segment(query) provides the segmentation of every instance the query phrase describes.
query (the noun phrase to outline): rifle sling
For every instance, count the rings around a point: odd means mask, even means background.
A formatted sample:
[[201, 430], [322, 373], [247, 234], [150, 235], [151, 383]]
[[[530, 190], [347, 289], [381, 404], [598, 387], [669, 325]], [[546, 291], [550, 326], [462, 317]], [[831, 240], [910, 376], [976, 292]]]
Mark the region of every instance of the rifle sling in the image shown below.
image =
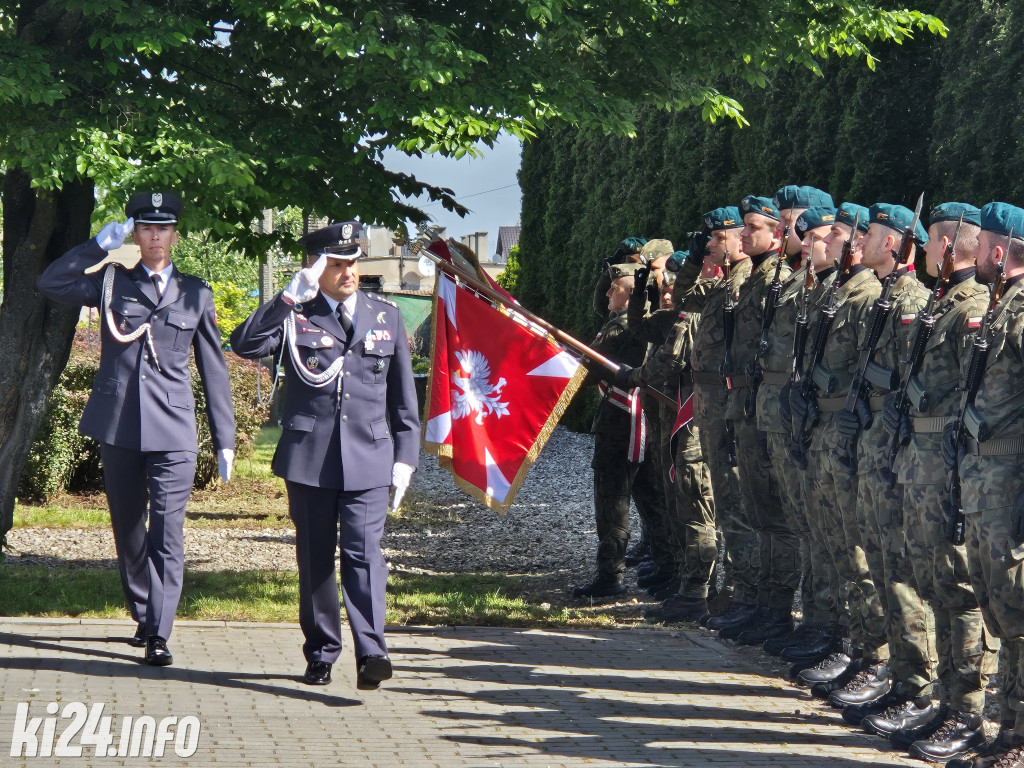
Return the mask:
[[1024, 437], [990, 440], [980, 443], [969, 436], [965, 441], [966, 452], [970, 455], [979, 456], [989, 456], [1012, 455], [1024, 453]]
[[951, 416], [938, 416], [936, 417], [912, 417], [911, 422], [914, 433], [942, 433], [945, 425], [950, 420]]

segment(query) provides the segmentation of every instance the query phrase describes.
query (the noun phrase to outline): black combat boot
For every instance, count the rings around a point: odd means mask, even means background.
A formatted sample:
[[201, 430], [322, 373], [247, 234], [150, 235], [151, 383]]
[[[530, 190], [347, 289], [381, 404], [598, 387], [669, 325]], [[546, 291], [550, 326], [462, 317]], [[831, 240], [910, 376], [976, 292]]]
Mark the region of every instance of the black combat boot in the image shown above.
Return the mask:
[[642, 539], [626, 550], [624, 557], [626, 567], [635, 567], [644, 561], [650, 559], [650, 548], [646, 540]]
[[644, 616], [648, 622], [668, 624], [670, 623], [695, 622], [708, 613], [707, 599], [703, 598], [688, 597], [681, 595], [675, 595], [664, 600], [660, 605], [646, 611]]
[[963, 756], [985, 743], [984, 721], [981, 715], [967, 713], [951, 709], [941, 727], [927, 738], [914, 742], [909, 749], [909, 753], [912, 757], [935, 762], [946, 761]]
[[738, 642], [744, 645], [762, 645], [769, 639], [791, 634], [793, 630], [792, 612], [788, 608], [781, 610], [766, 609], [763, 619], [758, 624], [743, 631], [736, 638]]
[[740, 614], [738, 618], [727, 626], [719, 628], [719, 637], [723, 639], [735, 640], [744, 630], [755, 627], [767, 617], [768, 608], [761, 606], [752, 606], [750, 610], [744, 615]]
[[933, 714], [929, 721], [916, 726], [906, 726], [891, 734], [890, 741], [893, 747], [905, 751], [915, 742], [929, 737], [941, 728], [945, 721], [949, 709], [945, 704], [933, 708]]
[[662, 586], [668, 583], [675, 577], [674, 573], [668, 570], [662, 570], [655, 566], [655, 568], [638, 576], [636, 582], [638, 587], [645, 590], [656, 584]]
[[781, 659], [795, 664], [807, 662], [815, 663], [829, 654], [832, 650], [837, 650], [836, 645], [844, 640], [844, 634], [834, 627], [819, 626], [818, 633], [809, 633], [801, 644], [787, 647], [782, 650], [779, 655]]
[[[835, 683], [835, 685], [820, 693], [813, 694], [821, 698], [827, 698], [828, 694], [837, 689], [843, 687], [858, 670], [851, 670], [852, 660], [847, 653], [837, 649], [813, 666], [800, 670], [795, 676], [795, 681], [800, 685], [813, 688], [816, 684]], [[841, 677], [849, 671], [848, 677], [840, 682]]]
[[617, 574], [610, 574], [600, 573], [590, 583], [575, 587], [572, 592], [573, 597], [578, 599], [585, 598], [596, 598], [613, 596], [623, 594], [626, 590], [622, 580], [622, 576]]
[[[1012, 725], [1007, 728], [1003, 726], [996, 737], [977, 748], [973, 755], [960, 758], [955, 758], [946, 763], [946, 768], [993, 768], [1014, 746], [1017, 738], [1014, 734]], [[1008, 760], [1018, 759], [1011, 754]]]
[[764, 650], [771, 655], [778, 656], [787, 648], [801, 645], [805, 642], [812, 636], [817, 637], [821, 628], [817, 625], [803, 624], [799, 624], [790, 632], [784, 635], [766, 639], [763, 645]]
[[899, 730], [915, 727], [930, 722], [934, 715], [936, 709], [928, 697], [908, 698], [904, 696], [896, 696], [884, 709], [872, 711], [863, 718], [861, 725], [865, 731], [887, 738]]
[[648, 587], [647, 591], [655, 600], [662, 601], [678, 593], [681, 586], [681, 581], [674, 577], [661, 584], [655, 584]]

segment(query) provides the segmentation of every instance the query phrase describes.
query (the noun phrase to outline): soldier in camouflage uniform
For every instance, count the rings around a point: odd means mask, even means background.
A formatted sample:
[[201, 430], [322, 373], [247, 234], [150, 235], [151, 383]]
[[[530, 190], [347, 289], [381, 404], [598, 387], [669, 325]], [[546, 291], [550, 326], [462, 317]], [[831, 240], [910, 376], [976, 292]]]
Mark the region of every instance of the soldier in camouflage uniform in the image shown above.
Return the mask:
[[[905, 446], [899, 451], [894, 466], [903, 496], [903, 512], [908, 554], [920, 593], [934, 615], [934, 643], [941, 697], [933, 718], [922, 726], [902, 728], [890, 737], [895, 745], [912, 750], [913, 755], [933, 760], [949, 759], [982, 741], [981, 717], [985, 686], [995, 667], [994, 641], [987, 636], [969, 577], [965, 547], [955, 547], [943, 537], [940, 504], [945, 492], [946, 477], [940, 455], [942, 426], [955, 413], [960, 396], [956, 389], [960, 370], [970, 346], [971, 326], [980, 322], [988, 292], [974, 280], [974, 254], [980, 229], [980, 214], [975, 207], [956, 203], [937, 207], [932, 227], [936, 242], [928, 247], [928, 271], [937, 273], [942, 251], [953, 235], [961, 210], [964, 214], [952, 276], [942, 296], [932, 310], [937, 320], [917, 373], [906, 390], [912, 406], [903, 421], [892, 410], [894, 398], [888, 398], [884, 417], [888, 440], [897, 428], [904, 434]], [[921, 692], [930, 693], [928, 685]]]
[[[637, 472], [642, 462], [638, 459], [639, 449], [630, 402], [637, 393], [626, 393], [602, 384], [603, 396], [597, 407], [591, 431], [595, 436], [594, 456], [591, 465], [594, 471], [594, 498], [598, 545], [596, 578], [589, 583], [575, 588], [572, 595], [577, 598], [594, 598], [618, 595], [626, 590], [622, 583], [625, 567], [624, 556], [629, 534], [629, 504]], [[635, 342], [628, 330], [627, 303], [634, 284], [634, 273], [639, 264], [620, 264], [609, 268], [611, 283], [608, 293], [610, 316], [591, 346], [614, 362], [636, 365], [642, 363], [646, 347]], [[601, 374], [591, 373], [586, 383], [597, 383]], [[637, 399], [632, 404], [632, 412], [643, 416]]]
[[757, 538], [739, 488], [731, 421], [728, 416], [729, 394], [721, 374], [725, 352], [723, 320], [727, 294], [735, 295], [751, 273], [751, 262], [742, 252], [739, 235], [743, 220], [737, 207], [732, 206], [713, 210], [705, 215], [705, 229], [711, 233], [708, 249], [716, 263], [724, 265], [728, 257], [730, 275], [728, 279], [724, 275], [709, 295], [693, 334], [690, 362], [694, 386], [693, 402], [694, 422], [699, 431], [702, 452], [709, 466], [717, 519], [725, 539], [727, 581], [733, 589], [732, 602], [724, 611], [707, 619], [705, 625], [718, 630], [746, 621], [756, 610], [758, 555]]
[[[956, 450], [948, 426], [943, 436], [943, 456], [950, 466], [957, 458], [966, 523], [966, 549], [971, 581], [987, 627], [1005, 646], [998, 697], [1001, 734], [994, 744], [970, 760], [952, 760], [949, 766], [1024, 768], [1024, 540], [1024, 388], [1020, 387], [1024, 376], [1024, 210], [1004, 203], [990, 203], [982, 208], [977, 259], [977, 280], [988, 285], [996, 282], [999, 261], [1004, 259], [1004, 292], [993, 313], [988, 334], [990, 345], [986, 364], [974, 402], [974, 414], [987, 428], [988, 435], [976, 428], [977, 422], [967, 419], [968, 440]], [[961, 344], [961, 364], [969, 357], [969, 348]]]
[[[709, 584], [718, 555], [713, 498], [709, 470], [701, 453], [698, 429], [691, 420], [678, 431], [673, 441], [671, 429], [666, 430], [674, 471], [671, 479], [674, 502], [669, 505], [671, 531], [681, 551], [678, 566], [679, 585], [677, 594], [665, 598], [659, 606], [644, 613], [647, 620], [666, 623], [697, 620], [708, 612]], [[657, 317], [674, 320], [664, 341], [648, 358], [640, 369], [621, 369], [615, 380], [620, 387], [633, 387], [640, 383], [652, 385], [660, 383], [667, 394], [678, 393], [678, 402], [685, 403], [692, 393], [692, 380], [688, 369], [693, 332], [707, 296], [717, 279], [697, 279], [686, 292], [676, 292], [679, 305], [666, 312], [656, 313], [646, 325], [658, 324]], [[699, 268], [699, 258], [687, 260], [686, 277], [679, 279], [684, 285]], [[674, 423], [677, 409], [671, 409]]]
[[[861, 718], [864, 729], [887, 737], [902, 727], [916, 727], [929, 721], [933, 714], [931, 703], [931, 647], [926, 606], [919, 594], [911, 562], [908, 558], [902, 511], [902, 494], [879, 474], [887, 464], [888, 442], [881, 417], [858, 409], [838, 411], [833, 421], [837, 434], [850, 441], [851, 449], [834, 451], [833, 463], [837, 468], [848, 467], [856, 472], [856, 495], [839, 502], [852, 503], [865, 556], [885, 614], [889, 656], [890, 691], [877, 700], [843, 712], [850, 722]], [[863, 246], [863, 264], [872, 268], [880, 279], [891, 281], [890, 299], [893, 308], [875, 346], [866, 377], [872, 387], [864, 404], [877, 412], [879, 400], [892, 389], [895, 372], [909, 353], [911, 323], [927, 301], [928, 293], [907, 264], [896, 264], [894, 254], [900, 253], [906, 231], [914, 221], [914, 214], [906, 208], [879, 202], [869, 210], [869, 230]], [[911, 235], [918, 244], [929, 240], [924, 228], [919, 222]]]
[[[757, 391], [755, 415], [758, 427], [766, 434], [768, 452], [778, 480], [787, 518], [802, 547], [802, 569], [800, 580], [803, 616], [803, 624], [792, 633], [764, 642], [765, 651], [795, 661], [805, 660], [813, 664], [833, 644], [833, 627], [838, 621], [839, 580], [822, 537], [813, 535], [804, 500], [801, 472], [796, 471], [786, 451], [790, 423], [784, 419], [780, 407], [780, 395], [785, 391], [788, 405], [788, 390], [794, 364], [794, 346], [797, 316], [803, 305], [809, 261], [813, 260], [815, 272], [827, 282], [834, 271], [826, 264], [824, 241], [835, 219], [835, 209], [831, 207], [806, 207], [792, 220], [790, 240], [800, 244], [800, 268], [793, 273], [784, 285], [777, 304], [774, 320], [768, 334], [768, 346], [760, 358], [762, 381]], [[808, 296], [808, 311], [825, 293], [819, 281]], [[788, 187], [777, 193], [776, 200], [780, 197]]]
[[[791, 233], [795, 231], [796, 222], [803, 213], [810, 208], [817, 207], [835, 210], [835, 205], [831, 195], [814, 187], [805, 185], [786, 185], [778, 190], [772, 199], [780, 214], [776, 234], [781, 243], [785, 228], [789, 226]], [[791, 237], [786, 246], [784, 257], [792, 269], [797, 269], [802, 264], [802, 239]]]
[[733, 419], [741, 492], [758, 539], [759, 561], [757, 611], [745, 621], [722, 629], [721, 637], [736, 639], [743, 644], [760, 645], [770, 638], [788, 634], [792, 631], [792, 604], [800, 573], [799, 545], [780, 496], [779, 482], [768, 454], [767, 437], [754, 420], [746, 417], [745, 409], [750, 393], [746, 369], [752, 365], [760, 341], [764, 310], [770, 286], [777, 273], [780, 280], [787, 280], [792, 269], [779, 256], [780, 243], [775, 232], [779, 212], [770, 198], [750, 195], [741, 200], [740, 210], [744, 220], [741, 243], [751, 262], [751, 277], [741, 286], [735, 309], [735, 336], [732, 346], [734, 360], [727, 417]]
[[[884, 663], [887, 657], [884, 608], [871, 575], [859, 529], [856, 510], [857, 479], [833, 462], [831, 451], [839, 441], [832, 417], [843, 408], [857, 367], [859, 345], [872, 304], [880, 291], [880, 283], [870, 268], [861, 263], [863, 238], [859, 221], [857, 232], [850, 233], [850, 225], [836, 221], [826, 240], [827, 254], [838, 260], [841, 256], [844, 242], [852, 236], [852, 265], [837, 276], [836, 313], [828, 334], [820, 364], [815, 367], [811, 359], [804, 374], [813, 378], [818, 390], [815, 402], [805, 400], [800, 387], [794, 387], [790, 394], [794, 426], [803, 423], [813, 425], [814, 419], [804, 417], [817, 410], [819, 422], [811, 433], [807, 464], [816, 468], [806, 476], [815, 480], [805, 486], [806, 502], [823, 525], [849, 610], [852, 666], [856, 677], [843, 681], [848, 686], [837, 690], [812, 688], [813, 692], [828, 693], [830, 704], [839, 707], [865, 703], [886, 694], [889, 687], [888, 673]], [[794, 439], [804, 439], [805, 435], [794, 435]]]

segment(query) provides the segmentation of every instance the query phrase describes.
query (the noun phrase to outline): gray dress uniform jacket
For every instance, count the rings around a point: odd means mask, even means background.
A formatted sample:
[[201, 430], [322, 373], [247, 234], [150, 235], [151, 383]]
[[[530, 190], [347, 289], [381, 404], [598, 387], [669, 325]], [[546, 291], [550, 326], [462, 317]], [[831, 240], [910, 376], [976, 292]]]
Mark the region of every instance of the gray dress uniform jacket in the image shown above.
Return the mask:
[[379, 297], [359, 291], [351, 342], [346, 350], [346, 333], [322, 294], [303, 305], [290, 305], [280, 294], [255, 312], [231, 334], [232, 351], [245, 358], [259, 358], [274, 354], [282, 345], [284, 321], [294, 313], [296, 350], [303, 365], [314, 374], [326, 371], [341, 355], [346, 358], [339, 382], [313, 387], [298, 373], [288, 350], [283, 355], [287, 383], [281, 436], [273, 461], [273, 472], [286, 480], [315, 487], [354, 491], [390, 486], [393, 462], [418, 465], [420, 432], [417, 401], [406, 332], [398, 307]]
[[[110, 306], [119, 332], [127, 334], [149, 321], [159, 368], [147, 347], [145, 335], [130, 343], [120, 343], [111, 336], [106, 320], [101, 316], [101, 359], [93, 388], [78, 431], [102, 443], [144, 452], [171, 451], [198, 451], [194, 405], [188, 361], [192, 349], [206, 395], [208, 414], [215, 450], [234, 449], [235, 427], [228, 374], [215, 317], [212, 292], [205, 280], [173, 270], [158, 302], [156, 290], [141, 264], [130, 270], [116, 267]], [[41, 293], [55, 302], [97, 308], [101, 303], [103, 270], [87, 276], [84, 271], [107, 255], [92, 239], [72, 249], [48, 266], [36, 283]]]

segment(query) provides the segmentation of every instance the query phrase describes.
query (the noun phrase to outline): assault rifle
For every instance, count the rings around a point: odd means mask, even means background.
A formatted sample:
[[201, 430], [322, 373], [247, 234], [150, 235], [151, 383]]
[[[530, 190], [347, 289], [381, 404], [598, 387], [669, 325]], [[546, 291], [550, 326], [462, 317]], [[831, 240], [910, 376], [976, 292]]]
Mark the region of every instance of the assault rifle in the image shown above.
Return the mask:
[[[867, 330], [859, 348], [860, 358], [844, 406], [846, 412], [856, 414], [865, 431], [872, 425], [873, 418], [867, 401], [871, 385], [882, 391], [893, 391], [898, 385], [896, 373], [879, 365], [873, 361], [875, 349], [889, 321], [893, 306], [891, 296], [901, 265], [910, 260], [915, 240], [915, 230], [919, 221], [924, 197], [924, 192], [919, 197], [913, 219], [903, 232], [899, 248], [891, 251], [893, 262], [892, 270], [883, 278], [881, 292], [872, 305], [866, 325]], [[855, 438], [847, 435], [839, 435], [836, 460], [850, 475], [857, 473], [857, 456]]]
[[785, 261], [784, 257], [789, 238], [790, 228], [788, 224], [784, 230], [783, 237], [773, 277], [768, 289], [765, 300], [760, 338], [753, 359], [747, 363], [745, 370], [749, 386], [749, 391], [744, 404], [744, 414], [747, 419], [753, 419], [756, 411], [756, 398], [759, 387], [763, 381], [763, 371], [760, 365], [760, 358], [769, 349], [769, 335], [776, 311], [783, 284], [781, 277], [781, 268]]
[[725, 350], [723, 361], [720, 366], [720, 377], [727, 389], [732, 390], [733, 359], [732, 346], [735, 329], [735, 310], [736, 298], [731, 285], [731, 271], [730, 254], [726, 250], [724, 268], [724, 284], [726, 291], [726, 297], [723, 312], [723, 325]]
[[[928, 411], [928, 396], [917, 377], [923, 360], [924, 354], [937, 322], [934, 312], [935, 305], [944, 292], [954, 269], [955, 253], [963, 218], [961, 213], [952, 241], [947, 244], [936, 283], [923, 310], [918, 316], [915, 334], [908, 359], [900, 361], [904, 368], [903, 378], [895, 394], [894, 406], [899, 414], [900, 424], [908, 412], [913, 400], [917, 402], [919, 411]], [[891, 439], [888, 451], [886, 465], [883, 472], [890, 486], [895, 485], [896, 477], [893, 470], [896, 457], [904, 442], [898, 427]]]
[[[949, 487], [949, 498], [942, 501], [942, 509], [945, 520], [944, 533], [948, 541], [956, 545], [963, 545], [965, 537], [965, 516], [963, 508], [959, 467], [959, 452], [968, 432], [979, 442], [984, 442], [989, 437], [989, 427], [975, 407], [975, 399], [984, 375], [990, 346], [991, 325], [1005, 287], [1004, 270], [1006, 252], [997, 267], [997, 278], [991, 291], [989, 306], [973, 343], [966, 370], [960, 405], [954, 422], [946, 427], [952, 430], [952, 455], [946, 466], [950, 476]], [[1006, 253], [1009, 249], [1013, 232], [1012, 227], [1007, 238]]]
[[[810, 323], [810, 305], [811, 293], [814, 287], [816, 278], [813, 262], [808, 257], [807, 270], [801, 300], [801, 306], [795, 321], [795, 327], [793, 349], [792, 353], [793, 361], [790, 378], [790, 384], [795, 383], [800, 380], [800, 373], [803, 368], [807, 337]], [[816, 236], [812, 234], [811, 246], [812, 250]]]
[[836, 295], [841, 279], [851, 269], [853, 256], [853, 241], [856, 236], [859, 217], [859, 211], [855, 218], [850, 236], [844, 244], [841, 257], [837, 265], [838, 273], [834, 282], [829, 286], [824, 299], [824, 307], [817, 323], [811, 350], [811, 357], [804, 376], [799, 380], [800, 394], [806, 405], [798, 421], [793, 422], [793, 443], [789, 446], [791, 457], [800, 469], [807, 469], [806, 449], [809, 430], [816, 426], [818, 417], [815, 401], [819, 389], [824, 389], [826, 394], [831, 394], [836, 385], [835, 376], [829, 376], [822, 385], [815, 381], [814, 372], [821, 362], [829, 335], [839, 307]]

